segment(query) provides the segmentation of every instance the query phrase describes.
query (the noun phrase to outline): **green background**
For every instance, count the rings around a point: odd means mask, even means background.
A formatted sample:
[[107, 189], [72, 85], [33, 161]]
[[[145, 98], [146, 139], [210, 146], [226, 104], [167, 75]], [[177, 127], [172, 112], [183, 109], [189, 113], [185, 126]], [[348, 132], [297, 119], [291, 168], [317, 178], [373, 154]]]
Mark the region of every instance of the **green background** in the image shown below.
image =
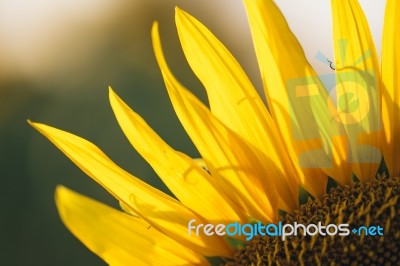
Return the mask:
[[[64, 226], [58, 216], [54, 201], [54, 191], [58, 183], [119, 209], [118, 202], [103, 189], [83, 173], [65, 156], [43, 136], [27, 124], [26, 119], [43, 123], [68, 131], [91, 141], [97, 145], [119, 165], [134, 175], [167, 192], [166, 188], [150, 167], [132, 148], [120, 129], [112, 111], [108, 99], [108, 89], [109, 85], [136, 111], [174, 148], [197, 158], [197, 153], [178, 121], [170, 103], [152, 49], [150, 35], [152, 22], [158, 19], [169, 63], [183, 83], [204, 97], [201, 87], [187, 66], [178, 43], [178, 39], [174, 26], [174, 6], [180, 3], [174, 2], [163, 4], [159, 1], [154, 1], [153, 5], [128, 5], [115, 20], [110, 22], [100, 33], [98, 39], [86, 40], [82, 32], [73, 37], [83, 42], [95, 41], [96, 49], [87, 61], [76, 60], [72, 67], [65, 69], [62, 54], [66, 52], [74, 54], [68, 43], [59, 48], [60, 59], [50, 72], [38, 81], [22, 75], [1, 75], [0, 85], [0, 265], [104, 265], [102, 261], [75, 238]], [[132, 17], [131, 14], [143, 13], [143, 17]]]

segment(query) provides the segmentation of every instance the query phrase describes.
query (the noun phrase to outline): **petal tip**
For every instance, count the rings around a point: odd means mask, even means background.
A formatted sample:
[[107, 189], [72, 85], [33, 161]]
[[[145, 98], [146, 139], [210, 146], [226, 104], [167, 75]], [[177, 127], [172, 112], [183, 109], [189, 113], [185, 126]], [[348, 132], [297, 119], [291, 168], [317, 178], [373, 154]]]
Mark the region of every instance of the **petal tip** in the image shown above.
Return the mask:
[[109, 95], [109, 99], [111, 103], [112, 102], [112, 98], [113, 100], [116, 96], [116, 93], [115, 92], [111, 87], [110, 85], [108, 88]]
[[65, 203], [69, 197], [70, 196], [72, 196], [72, 190], [71, 190], [66, 187], [62, 185], [57, 185], [57, 186], [54, 193], [54, 197], [57, 209], [62, 219], [63, 217], [63, 216], [65, 208]]
[[182, 9], [177, 6], [175, 6], [175, 14], [179, 14], [177, 13], [184, 11]]
[[39, 131], [40, 131], [43, 125], [43, 124], [35, 122], [31, 121], [33, 120], [27, 119], [27, 123], [35, 129]]
[[57, 201], [62, 198], [68, 194], [71, 194], [72, 192], [73, 191], [68, 188], [62, 185], [57, 185], [55, 189], [55, 195], [56, 201]]
[[159, 24], [157, 20], [155, 20], [154, 22], [153, 20], [152, 27], [152, 32], [153, 30], [158, 28], [158, 24]]
[[182, 9], [178, 7], [175, 7], [175, 19], [176, 23], [177, 23], [183, 19], [186, 19], [184, 18], [190, 15], [185, 11]]

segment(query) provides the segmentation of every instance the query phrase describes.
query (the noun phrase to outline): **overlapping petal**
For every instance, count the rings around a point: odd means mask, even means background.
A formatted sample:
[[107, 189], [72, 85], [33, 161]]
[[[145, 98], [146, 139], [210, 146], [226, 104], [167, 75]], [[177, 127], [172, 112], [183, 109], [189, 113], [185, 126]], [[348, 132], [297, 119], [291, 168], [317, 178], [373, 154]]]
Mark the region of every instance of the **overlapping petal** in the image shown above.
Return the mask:
[[165, 61], [162, 51], [158, 33], [157, 23], [154, 23], [152, 33], [154, 50], [171, 100], [174, 107], [175, 111], [186, 131], [196, 146], [210, 171], [213, 176], [222, 183], [228, 193], [230, 198], [236, 205], [241, 207], [247, 215], [260, 220], [275, 220], [277, 213], [278, 196], [277, 196], [279, 181], [272, 176], [267, 175], [268, 170], [265, 166], [268, 162], [261, 162], [255, 153], [249, 147], [250, 144], [246, 142], [222, 123], [192, 94], [177, 81], [170, 71]]
[[182, 47], [189, 64], [206, 89], [210, 105], [211, 112], [228, 127], [247, 141], [254, 147], [258, 147], [258, 156], [265, 159], [269, 169], [268, 174], [276, 176], [284, 186], [292, 190], [288, 193], [297, 198], [298, 188], [298, 178], [291, 159], [284, 148], [284, 142], [278, 130], [265, 105], [250, 81], [237, 61], [223, 45], [204, 25], [184, 11], [176, 8], [176, 23]]
[[193, 160], [184, 154], [174, 150], [159, 137], [147, 124], [141, 117], [130, 109], [110, 88], [110, 102], [119, 123], [122, 129], [132, 145], [140, 154], [153, 168], [167, 186], [182, 203], [198, 213], [207, 220], [215, 224], [220, 223], [226, 224], [232, 222], [244, 221], [244, 217], [240, 217], [240, 214], [235, 211], [231, 202], [225, 195], [224, 190], [216, 180], [205, 171]]
[[382, 150], [387, 167], [391, 176], [400, 176], [400, 163], [398, 163], [398, 158], [400, 158], [400, 66], [400, 1], [396, 0], [387, 0], [382, 45], [382, 79], [383, 83], [382, 94], [382, 117], [384, 137], [385, 141], [382, 146]]
[[378, 133], [381, 129], [381, 114], [380, 97], [381, 81], [377, 55], [368, 24], [360, 5], [357, 0], [331, 0], [333, 24], [333, 34], [335, 53], [336, 77], [336, 91], [338, 106], [343, 105], [339, 113], [349, 139], [349, 147], [351, 151], [350, 161], [352, 162], [352, 168], [354, 173], [362, 180], [371, 180], [375, 177], [376, 171], [381, 161], [381, 153], [378, 148], [380, 139]]
[[202, 256], [198, 254], [150, 226], [143, 220], [118, 211], [96, 201], [61, 186], [56, 189], [56, 203], [61, 218], [66, 227], [93, 252], [103, 259], [107, 263], [113, 265], [204, 265], [208, 265], [208, 262]]
[[97, 147], [88, 141], [67, 132], [45, 125], [37, 123], [30, 124], [40, 132], [52, 142], [83, 171], [101, 185], [115, 197], [121, 201], [125, 206], [129, 206], [133, 211], [157, 229], [186, 246], [206, 256], [230, 256], [231, 250], [221, 237], [200, 235], [188, 235], [187, 226], [188, 222], [193, 219], [205, 223], [204, 219], [197, 214], [181, 204], [180, 202], [131, 175], [119, 167], [113, 162]]
[[330, 100], [327, 92], [314, 71], [306, 59], [303, 50], [295, 37], [290, 30], [285, 19], [275, 4], [272, 0], [244, 0], [248, 16], [254, 44], [263, 83], [270, 111], [282, 134], [292, 159], [297, 167], [298, 174], [304, 187], [317, 197], [325, 193], [327, 174], [333, 177], [340, 183], [348, 183], [351, 175], [351, 168], [346, 162], [345, 140], [340, 138], [340, 131], [341, 125], [334, 118], [328, 107]]

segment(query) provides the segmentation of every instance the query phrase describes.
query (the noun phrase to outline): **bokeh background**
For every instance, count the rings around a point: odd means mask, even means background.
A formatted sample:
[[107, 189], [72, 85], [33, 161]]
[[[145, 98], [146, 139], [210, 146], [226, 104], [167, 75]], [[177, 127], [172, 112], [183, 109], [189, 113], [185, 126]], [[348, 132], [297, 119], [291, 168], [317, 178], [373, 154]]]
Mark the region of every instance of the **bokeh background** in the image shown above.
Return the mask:
[[[133, 108], [144, 117], [155, 130], [174, 148], [185, 152], [194, 157], [198, 155], [191, 142], [182, 129], [172, 109], [152, 51], [150, 32], [152, 21], [159, 20], [161, 36], [168, 62], [181, 82], [194, 91], [202, 100], [206, 99], [202, 86], [192, 73], [183, 56], [174, 25], [174, 7], [179, 6], [199, 19], [217, 35], [237, 58], [261, 93], [261, 85], [245, 13], [241, 1], [223, 0], [136, 0], [132, 1], [78, 0], [0, 0], [0, 265], [103, 265], [104, 263], [89, 251], [65, 229], [58, 217], [54, 202], [54, 190], [57, 184], [61, 184], [113, 206], [118, 207], [117, 202], [92, 180], [86, 176], [51, 144], [26, 123], [27, 118], [69, 131], [92, 141], [105, 151], [114, 161], [133, 174], [169, 193], [150, 167], [131, 147], [118, 126], [108, 102], [108, 89], [109, 84]], [[320, 74], [331, 72], [328, 64], [314, 58], [318, 52], [332, 60], [330, 1], [310, 0], [297, 1], [279, 0], [278, 4], [287, 17], [292, 28], [305, 48], [306, 55]], [[377, 48], [380, 53], [383, 15], [385, 1], [377, 0], [360, 1], [364, 8], [372, 28]]]

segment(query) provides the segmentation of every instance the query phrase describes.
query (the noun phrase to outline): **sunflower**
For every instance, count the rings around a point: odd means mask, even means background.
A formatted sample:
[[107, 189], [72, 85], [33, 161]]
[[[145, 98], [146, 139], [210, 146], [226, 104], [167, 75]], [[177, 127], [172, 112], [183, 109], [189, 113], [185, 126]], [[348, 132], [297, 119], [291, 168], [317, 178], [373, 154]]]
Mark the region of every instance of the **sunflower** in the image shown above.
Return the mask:
[[[144, 264], [167, 265], [210, 264], [209, 257], [223, 257], [227, 264], [253, 264], [340, 263], [398, 262], [399, 238], [399, 178], [387, 178], [381, 169], [386, 169], [390, 177], [400, 176], [400, 164], [397, 160], [400, 153], [399, 94], [400, 79], [397, 65], [400, 60], [400, 1], [388, 0], [386, 8], [381, 70], [378, 63], [377, 55], [366, 19], [357, 0], [332, 0], [335, 50], [335, 92], [330, 94], [307, 60], [299, 43], [290, 30], [281, 12], [271, 0], [244, 0], [248, 16], [268, 107], [264, 103], [239, 64], [218, 39], [203, 24], [177, 7], [175, 15], [180, 42], [190, 67], [205, 87], [208, 96], [209, 108], [176, 80], [166, 63], [161, 46], [157, 23], [153, 23], [152, 36], [154, 50], [171, 102], [180, 121], [201, 155], [202, 159], [194, 159], [172, 148], [159, 137], [142, 118], [125, 104], [110, 87], [109, 92], [110, 103], [120, 126], [132, 145], [151, 166], [175, 196], [167, 195], [120, 168], [97, 147], [88, 141], [72, 134], [43, 124], [29, 123], [51, 141], [83, 171], [119, 200], [123, 211], [116, 210], [61, 186], [56, 189], [56, 204], [62, 220], [72, 233], [107, 263], [127, 265]], [[197, 224], [264, 223], [276, 223], [282, 219], [287, 222], [348, 222], [356, 225], [377, 223], [385, 227], [385, 235], [380, 237], [292, 237], [283, 243], [276, 238], [258, 236], [248, 243], [240, 235], [232, 238], [189, 232], [188, 223], [194, 219]], [[299, 207], [299, 187], [308, 192], [310, 200]], [[337, 185], [327, 195], [328, 182]], [[379, 167], [379, 178], [375, 178]]]

